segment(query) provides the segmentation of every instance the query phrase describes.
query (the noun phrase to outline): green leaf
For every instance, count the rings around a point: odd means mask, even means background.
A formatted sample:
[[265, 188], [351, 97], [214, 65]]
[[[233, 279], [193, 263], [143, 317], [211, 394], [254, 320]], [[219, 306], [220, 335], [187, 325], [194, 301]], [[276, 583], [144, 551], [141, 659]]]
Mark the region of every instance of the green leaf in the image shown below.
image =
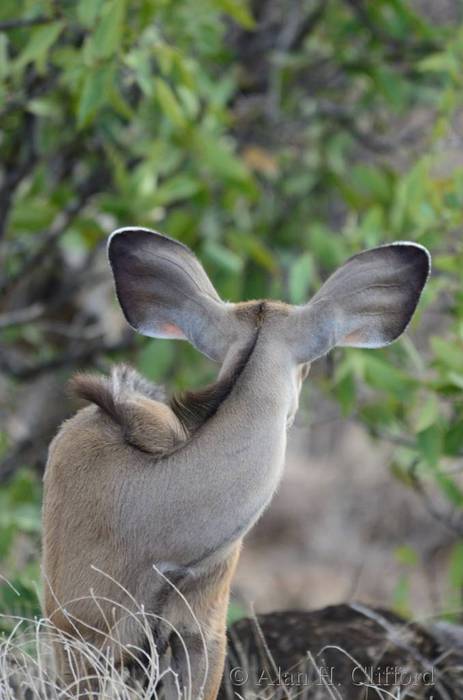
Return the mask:
[[343, 415], [347, 416], [353, 412], [357, 399], [357, 389], [354, 377], [351, 371], [344, 374], [340, 380], [336, 382], [333, 390], [336, 398], [340, 404]]
[[104, 105], [108, 98], [109, 85], [114, 75], [114, 66], [111, 64], [106, 64], [89, 71], [86, 76], [78, 105], [77, 114], [78, 127], [86, 126], [96, 114], [100, 108]]
[[48, 52], [52, 45], [56, 42], [64, 27], [64, 21], [56, 21], [31, 30], [31, 38], [26, 46], [19, 56], [16, 63], [17, 67], [21, 68], [34, 61], [40, 70], [43, 70]]
[[396, 583], [393, 593], [393, 605], [394, 609], [397, 613], [406, 617], [410, 617], [410, 585], [408, 576], [402, 573]]
[[98, 59], [104, 59], [113, 56], [121, 47], [124, 29], [124, 20], [126, 8], [125, 0], [112, 0], [105, 4], [102, 14], [95, 31], [91, 39], [91, 55]]
[[424, 402], [419, 404], [419, 411], [415, 423], [415, 431], [420, 432], [424, 430], [434, 423], [438, 417], [439, 413], [439, 403], [435, 394], [431, 394]]
[[243, 606], [233, 600], [229, 605], [227, 615], [227, 626], [231, 625], [241, 619], [247, 616], [247, 611]]
[[33, 98], [27, 103], [27, 107], [28, 111], [38, 116], [43, 117], [58, 117], [60, 113], [60, 104], [55, 101], [51, 99], [43, 98]]
[[436, 423], [423, 430], [416, 435], [418, 449], [424, 461], [430, 466], [434, 468], [437, 466], [442, 452], [443, 440], [442, 431], [439, 425]]
[[373, 387], [391, 394], [402, 400], [410, 399], [410, 391], [416, 384], [415, 380], [403, 371], [396, 368], [392, 365], [379, 357], [370, 353], [366, 353], [364, 358], [365, 378], [368, 383]]
[[235, 253], [214, 241], [208, 241], [204, 248], [204, 254], [208, 257], [221, 268], [226, 271], [235, 274], [240, 274], [243, 267], [243, 260]]
[[317, 261], [326, 270], [332, 271], [342, 262], [347, 253], [346, 248], [342, 241], [329, 229], [322, 224], [316, 223], [311, 223], [308, 235], [309, 239], [310, 249]]
[[125, 63], [134, 71], [137, 82], [143, 92], [147, 97], [151, 97], [154, 92], [154, 82], [150, 57], [147, 51], [143, 49], [134, 49], [125, 57]]
[[255, 21], [250, 12], [247, 6], [247, 3], [242, 0], [216, 0], [216, 6], [223, 10], [225, 12], [240, 25], [249, 30], [255, 28]]
[[167, 179], [163, 184], [159, 186], [155, 194], [155, 200], [158, 205], [167, 205], [176, 201], [180, 201], [189, 199], [200, 191], [201, 185], [197, 180], [187, 175], [177, 175]]
[[81, 23], [88, 28], [92, 27], [100, 12], [102, 7], [104, 6], [105, 0], [80, 0], [78, 4], [77, 13], [78, 18]]
[[155, 78], [156, 95], [162, 110], [169, 120], [176, 126], [180, 128], [185, 127], [185, 117], [181, 107], [173, 91], [167, 83], [161, 78]]
[[[36, 586], [31, 577], [21, 574], [0, 585], [0, 611], [5, 613], [6, 617], [0, 616], [0, 631], [11, 632], [17, 623], [17, 619], [12, 619], [8, 616], [15, 615], [28, 619], [41, 616], [40, 601], [37, 595]], [[38, 577], [38, 572], [34, 572], [35, 582]]]
[[307, 253], [297, 258], [290, 268], [288, 281], [289, 287], [290, 301], [295, 304], [300, 304], [307, 301], [310, 284], [313, 273], [313, 259], [311, 253]]
[[6, 33], [0, 33], [0, 80], [4, 80], [8, 76], [10, 68], [10, 65], [8, 53], [8, 39]]
[[17, 529], [16, 524], [11, 523], [0, 527], [0, 559], [5, 560], [11, 550], [17, 533]]
[[194, 119], [198, 116], [200, 105], [198, 98], [195, 92], [184, 85], [179, 85], [177, 89], [178, 94], [181, 99], [182, 104], [187, 114], [190, 119]]
[[18, 504], [32, 504], [37, 503], [39, 491], [37, 482], [29, 472], [25, 471], [19, 471], [9, 488], [8, 496], [11, 503]]
[[463, 373], [463, 345], [461, 341], [454, 340], [450, 341], [445, 340], [439, 337], [432, 337], [430, 343], [437, 360], [445, 366], [457, 372]]
[[13, 210], [10, 217], [10, 221], [15, 230], [21, 230], [32, 233], [35, 233], [49, 226], [56, 214], [56, 209], [50, 200], [42, 198], [38, 199], [33, 199], [29, 198], [18, 198], [14, 205]]
[[460, 419], [456, 421], [448, 427], [444, 435], [444, 452], [446, 455], [455, 456], [461, 454], [463, 451], [463, 420]]
[[229, 239], [233, 242], [234, 246], [258, 265], [264, 268], [274, 275], [278, 270], [278, 266], [272, 253], [268, 248], [263, 241], [258, 238], [255, 234], [249, 233], [233, 232], [229, 235]]
[[461, 592], [463, 585], [463, 542], [457, 542], [453, 548], [451, 556], [449, 576], [451, 585], [454, 591], [458, 592], [458, 597], [460, 600]]
[[460, 389], [463, 389], [463, 373], [459, 373], [450, 371], [452, 372], [446, 372], [444, 375], [446, 380], [451, 384]]
[[372, 71], [372, 76], [377, 90], [385, 97], [391, 108], [399, 109], [404, 106], [405, 101], [407, 86], [406, 82], [397, 71], [392, 70], [384, 64], [375, 67]]
[[463, 493], [455, 481], [446, 475], [438, 472], [434, 476], [439, 487], [451, 504], [461, 509], [463, 506]]
[[413, 488], [413, 480], [410, 474], [410, 466], [402, 464], [398, 461], [392, 461], [389, 467], [391, 474], [399, 481], [408, 488]]
[[444, 72], [453, 73], [461, 69], [461, 65], [456, 57], [448, 51], [445, 52], [435, 53], [421, 60], [418, 64], [418, 68], [424, 72]]
[[0, 459], [5, 455], [9, 446], [9, 439], [7, 433], [5, 432], [0, 431]]
[[234, 154], [231, 144], [227, 140], [218, 138], [214, 139], [208, 134], [198, 132], [194, 134], [193, 141], [195, 156], [199, 159], [202, 166], [213, 174], [225, 179], [240, 181], [244, 181], [249, 180], [249, 174], [246, 167], [239, 157]]
[[160, 342], [146, 341], [137, 356], [137, 367], [142, 374], [151, 380], [157, 382], [162, 380], [168, 372], [172, 366], [175, 358], [175, 342], [168, 340], [164, 340]]
[[396, 558], [399, 563], [403, 565], [412, 566], [417, 566], [419, 562], [418, 556], [416, 550], [411, 547], [407, 545], [403, 545], [396, 548], [395, 553]]
[[349, 185], [356, 190], [358, 196], [363, 199], [375, 203], [379, 201], [387, 202], [390, 195], [390, 183], [383, 169], [361, 164], [352, 168], [349, 177]]

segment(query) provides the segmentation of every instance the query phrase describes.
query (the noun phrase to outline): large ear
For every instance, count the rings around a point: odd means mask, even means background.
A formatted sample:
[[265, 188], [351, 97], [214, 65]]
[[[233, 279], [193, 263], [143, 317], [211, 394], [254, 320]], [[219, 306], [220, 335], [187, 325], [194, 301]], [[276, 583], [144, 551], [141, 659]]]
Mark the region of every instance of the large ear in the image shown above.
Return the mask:
[[431, 259], [427, 250], [419, 245], [407, 242], [399, 242], [365, 251], [351, 258], [334, 273], [323, 285], [320, 290], [306, 306], [296, 308], [291, 321], [297, 362], [305, 362], [313, 360], [329, 351], [333, 346], [347, 346], [371, 348], [378, 348], [392, 343], [404, 332], [412, 317], [430, 272]]
[[108, 243], [108, 255], [114, 276], [117, 296], [125, 316], [130, 325], [141, 334], [153, 337], [187, 339], [199, 350], [212, 359], [221, 362], [237, 331], [234, 325], [234, 316], [230, 311], [230, 306], [222, 302], [198, 260], [186, 246], [166, 236], [145, 228], [125, 228], [115, 231], [110, 237]]

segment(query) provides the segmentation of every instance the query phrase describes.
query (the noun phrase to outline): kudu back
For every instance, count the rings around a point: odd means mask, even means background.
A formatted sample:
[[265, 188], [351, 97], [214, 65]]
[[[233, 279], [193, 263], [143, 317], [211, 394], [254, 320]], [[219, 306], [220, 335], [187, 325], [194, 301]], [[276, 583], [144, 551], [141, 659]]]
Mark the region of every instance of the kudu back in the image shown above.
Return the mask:
[[[63, 425], [50, 447], [45, 477], [43, 528], [44, 613], [64, 635], [87, 641], [98, 647], [109, 646], [120, 663], [129, 663], [128, 649], [143, 649], [146, 631], [133, 612], [139, 606], [150, 618], [158, 652], [175, 669], [186, 698], [216, 698], [224, 664], [226, 614], [231, 581], [243, 538], [271, 500], [283, 471], [287, 429], [297, 409], [300, 389], [310, 363], [336, 346], [383, 347], [400, 336], [412, 317], [430, 270], [430, 256], [422, 246], [402, 242], [365, 251], [351, 258], [330, 277], [308, 304], [299, 307], [273, 301], [223, 302], [193, 253], [185, 245], [148, 229], [132, 228], [115, 231], [107, 245], [118, 299], [128, 323], [141, 334], [158, 338], [187, 339], [195, 348], [221, 365], [217, 380], [210, 387], [166, 400], [160, 391], [127, 366], [115, 367], [110, 378], [78, 374], [73, 380], [74, 392], [91, 403]], [[55, 649], [62, 682], [72, 683], [72, 663], [62, 644]]]

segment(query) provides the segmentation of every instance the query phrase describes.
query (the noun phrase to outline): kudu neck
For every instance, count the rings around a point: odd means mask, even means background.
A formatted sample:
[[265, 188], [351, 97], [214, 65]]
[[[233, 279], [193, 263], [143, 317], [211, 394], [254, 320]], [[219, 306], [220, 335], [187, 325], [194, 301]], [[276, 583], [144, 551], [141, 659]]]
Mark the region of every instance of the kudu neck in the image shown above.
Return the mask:
[[[188, 486], [183, 490], [188, 494], [189, 512], [195, 512], [194, 523], [190, 518], [183, 528], [176, 525], [174, 561], [185, 563], [198, 562], [214, 553], [220, 553], [244, 535], [271, 499], [282, 474], [286, 444], [286, 423], [291, 396], [290, 381], [284, 373], [284, 359], [271, 350], [265, 338], [258, 334], [246, 353], [238, 352], [235, 360], [222, 370], [220, 379], [208, 389], [209, 397], [202, 390], [197, 395], [210, 413], [204, 413], [202, 423], [191, 427], [191, 438], [169, 457], [179, 482]], [[184, 500], [176, 498], [179, 510], [170, 514], [170, 522], [175, 523], [185, 517], [181, 505]], [[186, 403], [180, 407], [187, 420], [191, 413], [186, 396]], [[162, 473], [171, 474], [169, 465]], [[197, 411], [198, 404], [192, 408]]]
[[291, 384], [290, 380], [291, 372], [287, 357], [278, 344], [271, 342], [265, 328], [257, 329], [252, 341], [245, 346], [230, 350], [230, 357], [226, 359], [219, 374], [220, 380], [228, 378], [234, 387], [229, 396], [231, 402], [245, 401], [249, 405], [260, 405], [264, 402], [269, 411], [280, 413], [285, 413], [291, 400]]
[[238, 343], [231, 347], [219, 372], [217, 380], [205, 388], [176, 395], [171, 402], [171, 406], [189, 434], [193, 434], [218, 413], [222, 414], [230, 409], [234, 412], [242, 411], [243, 413], [259, 411], [259, 415], [265, 410], [273, 417], [286, 415], [290, 401], [290, 382], [287, 378], [289, 369], [284, 366], [284, 358], [278, 356], [259, 329], [245, 343]]

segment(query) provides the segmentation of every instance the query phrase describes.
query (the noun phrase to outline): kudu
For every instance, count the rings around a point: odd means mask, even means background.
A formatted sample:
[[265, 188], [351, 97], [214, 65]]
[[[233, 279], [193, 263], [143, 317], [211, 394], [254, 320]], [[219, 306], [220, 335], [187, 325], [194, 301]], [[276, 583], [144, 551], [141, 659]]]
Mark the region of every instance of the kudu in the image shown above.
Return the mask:
[[[217, 381], [207, 388], [164, 402], [158, 390], [126, 366], [115, 368], [110, 379], [80, 374], [72, 381], [75, 392], [92, 403], [65, 423], [51, 445], [45, 477], [43, 567], [45, 582], [44, 612], [61, 631], [71, 637], [80, 636], [98, 646], [107, 644], [107, 634], [116, 640], [113, 651], [125, 663], [125, 649], [143, 645], [142, 632], [132, 617], [124, 615], [120, 606], [130, 607], [131, 598], [178, 629], [188, 650], [190, 666], [179, 638], [165, 622], [153, 623], [159, 652], [170, 660], [190, 698], [216, 699], [224, 664], [226, 614], [231, 581], [243, 538], [268, 505], [282, 475], [287, 431], [297, 409], [301, 385], [310, 363], [336, 346], [383, 347], [400, 336], [412, 317], [430, 270], [430, 254], [421, 246], [406, 241], [369, 250], [352, 257], [331, 276], [308, 304], [299, 307], [269, 300], [223, 303], [196, 257], [185, 245], [146, 228], [128, 228], [115, 231], [109, 239], [108, 252], [120, 305], [129, 324], [141, 334], [158, 338], [185, 339], [209, 358], [222, 364]], [[57, 647], [58, 669], [65, 683], [71, 678], [66, 652]], [[165, 579], [172, 581], [191, 606], [189, 611]], [[190, 612], [200, 621], [202, 637]]]

